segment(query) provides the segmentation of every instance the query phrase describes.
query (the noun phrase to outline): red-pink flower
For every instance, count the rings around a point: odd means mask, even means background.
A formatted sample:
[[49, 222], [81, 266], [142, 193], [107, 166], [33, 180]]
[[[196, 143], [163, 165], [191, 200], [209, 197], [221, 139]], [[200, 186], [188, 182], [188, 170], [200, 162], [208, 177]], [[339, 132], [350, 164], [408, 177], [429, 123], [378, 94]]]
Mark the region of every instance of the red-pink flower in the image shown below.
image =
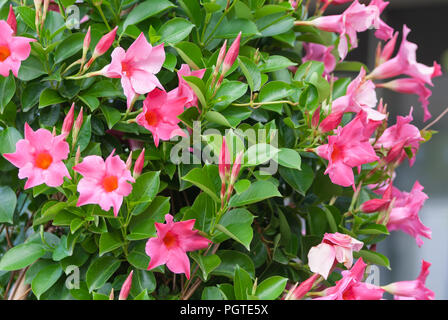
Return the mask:
[[382, 287], [385, 291], [394, 295], [394, 299], [399, 300], [434, 300], [435, 296], [434, 292], [425, 286], [426, 279], [429, 274], [429, 268], [432, 264], [422, 259], [422, 264], [421, 271], [419, 275], [416, 280], [410, 281], [403, 281], [392, 283], [386, 286]]
[[334, 47], [330, 46], [328, 47], [324, 45], [312, 43], [302, 43], [305, 50], [306, 54], [302, 59], [302, 63], [309, 61], [319, 61], [324, 63], [324, 72], [323, 76], [327, 76], [335, 69], [336, 63], [336, 59], [332, 53], [331, 53]]
[[403, 39], [399, 51], [395, 57], [383, 63], [374, 69], [368, 77], [372, 79], [380, 79], [391, 78], [403, 74], [410, 76], [432, 86], [432, 78], [442, 75], [440, 65], [434, 62], [433, 68], [417, 62], [416, 57], [416, 53], [418, 46], [414, 43], [407, 41], [407, 37], [410, 31], [410, 30], [405, 24], [403, 27]]
[[19, 172], [18, 177], [21, 179], [28, 178], [24, 188], [27, 189], [44, 183], [51, 187], [56, 187], [62, 185], [64, 181], [64, 177], [70, 178], [69, 172], [62, 160], [67, 159], [69, 151], [69, 146], [65, 139], [66, 135], [53, 136], [51, 132], [42, 128], [35, 131], [25, 122], [25, 139], [19, 140], [16, 144], [16, 152], [2, 155], [15, 166], [19, 168]]
[[359, 251], [363, 246], [363, 242], [356, 240], [348, 235], [335, 232], [337, 233], [325, 233], [322, 243], [316, 246], [311, 248], [308, 254], [308, 264], [312, 272], [319, 274], [326, 280], [335, 262], [343, 263], [347, 269], [351, 268], [353, 261], [353, 251]]
[[14, 31], [6, 21], [0, 19], [0, 75], [5, 77], [9, 76], [10, 70], [17, 78], [22, 61], [27, 59], [29, 57], [31, 50], [30, 42], [33, 42], [37, 40], [24, 37], [20, 37], [14, 36]]
[[337, 281], [335, 286], [329, 288], [324, 291], [325, 296], [314, 299], [315, 300], [380, 300], [382, 297], [385, 290], [374, 285], [362, 282], [366, 266], [362, 258], [359, 258], [351, 270], [343, 271], [341, 280]]
[[432, 91], [425, 86], [425, 83], [418, 79], [412, 78], [401, 78], [389, 82], [380, 84], [376, 84], [376, 87], [386, 88], [400, 93], [411, 94], [415, 94], [419, 96], [419, 100], [422, 104], [424, 111], [424, 121], [431, 119], [431, 114], [428, 109], [429, 102], [428, 100], [432, 94]]
[[127, 101], [128, 110], [139, 94], [145, 94], [152, 91], [156, 87], [162, 89], [164, 88], [160, 83], [155, 74], [159, 72], [165, 60], [165, 53], [163, 44], [153, 47], [146, 39], [142, 32], [140, 35], [128, 49], [127, 51], [120, 47], [114, 49], [112, 53], [112, 62], [103, 69], [103, 73], [106, 77], [113, 78], [121, 78], [121, 82]]
[[421, 221], [419, 217], [419, 212], [423, 206], [424, 203], [428, 197], [423, 191], [423, 188], [418, 181], [416, 181], [410, 193], [401, 191], [395, 188], [392, 189], [392, 196], [395, 200], [394, 205], [390, 213], [389, 219], [386, 226], [389, 231], [400, 230], [415, 238], [416, 242], [419, 247], [423, 244], [422, 236], [431, 240], [431, 229], [425, 226]]
[[198, 106], [198, 99], [194, 91], [183, 78], [185, 76], [194, 76], [201, 79], [205, 73], [206, 69], [202, 69], [193, 71], [192, 72], [187, 64], [182, 64], [181, 67], [177, 73], [178, 75], [178, 79], [179, 83], [177, 88], [173, 89], [173, 90], [178, 97], [185, 97], [186, 99], [185, 106], [188, 107], [194, 106]]
[[360, 166], [364, 164], [379, 160], [379, 159], [364, 132], [365, 128], [360, 116], [358, 116], [344, 127], [338, 127], [336, 134], [328, 137], [328, 144], [319, 146], [316, 150], [317, 154], [323, 158], [329, 161], [325, 174], [329, 174], [331, 181], [336, 184], [343, 186], [347, 186], [354, 185], [354, 176], [352, 168]]
[[168, 140], [177, 135], [185, 136], [185, 134], [178, 125], [179, 121], [178, 116], [183, 112], [186, 99], [185, 97], [177, 97], [176, 92], [172, 91], [168, 93], [162, 90], [155, 89], [149, 93], [143, 103], [143, 107], [142, 111], [136, 118], [137, 123], [150, 131], [153, 135], [155, 145], [158, 146], [160, 140]]
[[85, 157], [81, 163], [73, 167], [73, 170], [84, 176], [78, 183], [77, 189], [80, 194], [78, 199], [77, 206], [89, 204], [98, 204], [104, 211], [108, 211], [112, 206], [115, 217], [117, 216], [123, 200], [123, 197], [129, 195], [132, 190], [132, 186], [129, 182], [135, 182], [135, 181], [125, 163], [118, 155], [114, 156], [114, 150], [105, 161], [101, 157], [93, 155]]
[[157, 231], [157, 236], [149, 239], [146, 244], [146, 254], [151, 258], [148, 266], [148, 270], [164, 264], [174, 273], [184, 273], [189, 280], [190, 276], [190, 262], [186, 252], [199, 250], [207, 247], [212, 241], [199, 235], [197, 230], [193, 230], [195, 219], [177, 222], [173, 222], [173, 216], [166, 214], [165, 216], [166, 224], [156, 222], [155, 227]]
[[366, 213], [371, 213], [381, 211], [388, 209], [391, 203], [392, 199], [392, 183], [390, 183], [388, 187], [385, 190], [381, 199], [372, 199], [365, 202], [361, 205], [361, 210]]
[[338, 126], [345, 112], [352, 112], [359, 113], [363, 110], [366, 114], [368, 120], [381, 121], [385, 119], [386, 115], [374, 109], [378, 101], [375, 90], [375, 84], [369, 80], [365, 80], [366, 71], [362, 67], [359, 74], [347, 87], [346, 95], [340, 97], [333, 101], [330, 115], [325, 118], [321, 123], [319, 127], [324, 133], [332, 130]]
[[412, 113], [412, 107], [409, 115], [405, 117], [399, 116], [398, 115], [396, 124], [386, 129], [376, 143], [374, 148], [382, 148], [394, 151], [395, 155], [385, 159], [391, 161], [396, 161], [400, 163], [408, 156], [405, 151], [405, 147], [409, 147], [413, 155], [413, 156], [409, 161], [411, 167], [415, 161], [415, 156], [420, 146], [420, 142], [424, 140], [421, 135], [419, 129], [409, 123], [413, 120]]

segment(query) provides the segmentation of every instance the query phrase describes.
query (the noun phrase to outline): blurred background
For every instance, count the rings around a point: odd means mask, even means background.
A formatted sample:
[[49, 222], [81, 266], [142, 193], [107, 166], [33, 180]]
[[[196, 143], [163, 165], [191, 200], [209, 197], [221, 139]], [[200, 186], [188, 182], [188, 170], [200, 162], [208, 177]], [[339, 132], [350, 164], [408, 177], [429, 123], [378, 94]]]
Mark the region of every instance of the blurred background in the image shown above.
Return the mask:
[[[389, 257], [392, 270], [381, 268], [380, 281], [381, 285], [401, 280], [414, 280], [420, 272], [422, 258], [432, 263], [426, 285], [434, 291], [436, 299], [448, 299], [448, 115], [430, 128], [439, 132], [428, 142], [422, 145], [412, 168], [404, 161], [398, 170], [394, 185], [403, 191], [410, 191], [416, 179], [425, 187], [424, 191], [429, 197], [420, 213], [421, 221], [432, 230], [432, 240], [424, 238], [424, 244], [419, 249], [413, 237], [398, 231], [392, 232], [390, 236], [378, 245], [378, 251]], [[401, 31], [404, 23], [412, 30], [407, 40], [418, 44], [417, 58], [418, 62], [432, 66], [434, 60], [442, 64], [444, 75], [434, 79], [429, 109], [433, 117], [427, 123], [423, 123], [423, 111], [416, 95], [397, 94], [388, 90], [377, 90], [378, 96], [383, 97], [388, 106], [391, 124], [395, 124], [396, 115], [407, 115], [411, 106], [414, 106], [413, 124], [421, 129], [433, 120], [448, 107], [448, 34], [448, 0], [389, 0], [390, 4], [382, 14], [382, 19], [400, 33], [396, 48], [401, 42]], [[360, 61], [366, 64], [371, 70], [374, 65], [375, 53], [378, 41], [372, 31], [359, 34], [359, 47], [347, 56], [347, 61]], [[349, 5], [329, 6], [325, 15], [337, 14], [343, 11]], [[369, 1], [359, 1], [363, 3], [369, 3]]]

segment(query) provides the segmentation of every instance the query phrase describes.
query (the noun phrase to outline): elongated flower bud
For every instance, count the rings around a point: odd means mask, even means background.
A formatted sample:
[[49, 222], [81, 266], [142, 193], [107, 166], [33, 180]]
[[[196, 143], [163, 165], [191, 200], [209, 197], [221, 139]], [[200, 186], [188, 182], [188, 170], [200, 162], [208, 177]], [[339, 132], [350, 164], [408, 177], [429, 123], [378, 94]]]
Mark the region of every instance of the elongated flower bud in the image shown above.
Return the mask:
[[116, 33], [118, 27], [117, 25], [114, 29], [102, 37], [96, 46], [94, 50], [94, 56], [98, 57], [102, 55], [108, 51], [108, 50], [112, 45], [115, 39]]
[[12, 5], [10, 5], [10, 8], [7, 20], [8, 25], [10, 26], [13, 31], [13, 35], [15, 35], [17, 32], [17, 23], [14, 11]]
[[112, 288], [109, 296], [109, 300], [114, 300], [114, 289]]
[[313, 286], [315, 282], [320, 276], [320, 274], [316, 273], [311, 276], [311, 277], [304, 281], [288, 295], [288, 298], [284, 300], [298, 300], [302, 298], [310, 291]]
[[88, 50], [90, 46], [91, 38], [91, 27], [89, 26], [87, 33], [84, 39], [83, 45], [82, 62], [86, 61], [85, 60], [86, 55]]
[[221, 48], [219, 53], [214, 71], [211, 85], [213, 86], [215, 82], [216, 78], [218, 74], [226, 53], [227, 43], [227, 39], [226, 39], [223, 44]]
[[78, 146], [75, 157], [75, 166], [80, 163], [81, 154], [80, 147], [81, 146]]
[[83, 107], [81, 107], [81, 109], [77, 117], [73, 128], [72, 141], [72, 146], [74, 146], [77, 140], [79, 132], [82, 126], [83, 120]]
[[132, 163], [132, 156], [133, 152], [131, 151], [127, 159], [126, 164], [126, 169], [129, 170], [131, 169]]
[[35, 12], [36, 12], [35, 19], [35, 24], [38, 35], [39, 33], [39, 27], [41, 19], [41, 14], [42, 16], [41, 10], [42, 4], [42, 0], [34, 0]]
[[135, 163], [133, 173], [133, 178], [136, 179], [140, 176], [143, 169], [144, 164], [145, 148], [143, 148]]
[[51, 0], [44, 0], [44, 2], [42, 18], [42, 19], [41, 23], [43, 27], [43, 25], [46, 19], [46, 16], [47, 14], [50, 1]]
[[223, 62], [222, 67], [222, 76], [226, 76], [225, 75], [229, 70], [235, 61], [238, 56], [239, 52], [241, 35], [241, 32], [240, 32], [228, 50]]
[[311, 123], [311, 124], [313, 128], [317, 128], [319, 124], [320, 116], [320, 105], [314, 112], [312, 116]]
[[236, 157], [235, 161], [233, 165], [230, 180], [230, 185], [233, 185], [237, 178], [239, 174], [241, 167], [242, 158], [244, 154], [243, 150], [242, 152], [241, 150]]
[[132, 270], [123, 284], [119, 295], [119, 300], [126, 300], [129, 294], [132, 284], [132, 282], [133, 270]]
[[73, 103], [69, 111], [64, 119], [62, 127], [61, 134], [64, 135], [68, 136], [70, 132], [72, 129], [74, 121], [74, 108], [75, 104]]
[[219, 164], [218, 162], [219, 169], [219, 173], [222, 183], [225, 183], [227, 179], [226, 178], [230, 172], [230, 154], [226, 143], [226, 139], [227, 138], [223, 137], [221, 148], [219, 156]]

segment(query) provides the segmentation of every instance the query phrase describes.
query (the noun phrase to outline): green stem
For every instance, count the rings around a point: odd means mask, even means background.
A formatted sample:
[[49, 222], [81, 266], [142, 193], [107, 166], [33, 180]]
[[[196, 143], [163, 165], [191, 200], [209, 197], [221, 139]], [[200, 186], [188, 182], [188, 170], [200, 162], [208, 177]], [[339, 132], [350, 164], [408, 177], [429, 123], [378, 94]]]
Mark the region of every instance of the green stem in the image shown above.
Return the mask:
[[101, 5], [97, 5], [96, 7], [98, 10], [102, 19], [109, 31], [111, 31], [111, 28], [102, 10]]

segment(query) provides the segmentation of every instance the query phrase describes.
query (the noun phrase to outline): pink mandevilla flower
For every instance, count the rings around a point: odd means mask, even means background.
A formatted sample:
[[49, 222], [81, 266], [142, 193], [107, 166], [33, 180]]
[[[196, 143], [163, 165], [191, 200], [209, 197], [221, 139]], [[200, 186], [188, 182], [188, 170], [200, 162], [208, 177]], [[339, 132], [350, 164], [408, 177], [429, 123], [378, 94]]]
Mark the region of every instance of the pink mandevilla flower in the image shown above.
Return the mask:
[[206, 69], [202, 69], [193, 71], [192, 72], [187, 64], [182, 64], [178, 72], [178, 79], [179, 83], [178, 87], [172, 90], [175, 92], [178, 97], [185, 97], [186, 99], [185, 106], [188, 107], [194, 106], [198, 106], [198, 99], [194, 91], [183, 78], [185, 76], [194, 76], [201, 79], [205, 73]]
[[19, 140], [16, 144], [16, 152], [2, 155], [15, 166], [19, 168], [19, 172], [18, 177], [21, 179], [28, 178], [24, 188], [27, 189], [44, 183], [51, 187], [56, 187], [62, 185], [64, 177], [71, 178], [67, 169], [62, 160], [67, 159], [69, 152], [69, 146], [65, 139], [66, 135], [53, 136], [51, 132], [42, 128], [35, 131], [25, 122], [25, 139]]
[[334, 47], [330, 46], [328, 47], [324, 45], [312, 43], [302, 43], [305, 50], [306, 54], [302, 59], [302, 63], [309, 61], [319, 61], [324, 63], [324, 72], [323, 76], [327, 76], [335, 69], [336, 63], [336, 59], [332, 53], [331, 53]]
[[166, 224], [160, 223], [154, 223], [157, 231], [157, 236], [149, 239], [146, 244], [146, 254], [151, 258], [148, 266], [148, 270], [164, 264], [174, 273], [184, 273], [189, 280], [190, 276], [190, 262], [186, 252], [199, 250], [207, 247], [212, 241], [199, 235], [197, 230], [193, 230], [195, 219], [177, 222], [173, 222], [173, 216], [166, 214], [165, 216]]
[[185, 134], [178, 125], [179, 121], [178, 117], [184, 110], [185, 102], [187, 98], [177, 96], [176, 92], [172, 91], [168, 93], [162, 90], [155, 89], [149, 93], [143, 103], [143, 109], [136, 119], [137, 123], [150, 131], [153, 135], [155, 145], [158, 146], [160, 140], [168, 140], [177, 135], [181, 136], [185, 136]]
[[323, 278], [327, 279], [331, 269], [336, 261], [343, 264], [348, 269], [352, 266], [353, 260], [353, 251], [359, 251], [363, 246], [363, 242], [357, 240], [347, 235], [336, 232], [332, 234], [326, 232], [321, 244], [311, 248], [308, 254], [308, 263], [311, 271], [320, 274]]
[[102, 72], [106, 77], [113, 78], [121, 78], [121, 82], [127, 101], [128, 110], [131, 107], [138, 95], [149, 93], [155, 88], [163, 89], [163, 87], [155, 75], [160, 71], [165, 59], [165, 53], [163, 44], [153, 47], [146, 39], [142, 32], [140, 35], [128, 49], [127, 51], [120, 47], [114, 49], [112, 53], [112, 62], [104, 68]]
[[37, 40], [24, 37], [20, 37], [14, 36], [14, 31], [6, 21], [0, 19], [0, 75], [7, 77], [10, 71], [17, 77], [22, 61], [27, 59], [29, 57], [31, 50], [30, 42], [33, 42]]
[[129, 195], [132, 190], [132, 186], [129, 182], [135, 182], [135, 181], [125, 163], [118, 155], [114, 156], [114, 150], [105, 161], [101, 157], [93, 155], [85, 157], [81, 163], [73, 167], [73, 170], [84, 176], [78, 183], [77, 189], [80, 194], [78, 199], [77, 206], [89, 204], [98, 204], [104, 211], [108, 211], [113, 206], [114, 216], [117, 216], [123, 200], [123, 197]]

